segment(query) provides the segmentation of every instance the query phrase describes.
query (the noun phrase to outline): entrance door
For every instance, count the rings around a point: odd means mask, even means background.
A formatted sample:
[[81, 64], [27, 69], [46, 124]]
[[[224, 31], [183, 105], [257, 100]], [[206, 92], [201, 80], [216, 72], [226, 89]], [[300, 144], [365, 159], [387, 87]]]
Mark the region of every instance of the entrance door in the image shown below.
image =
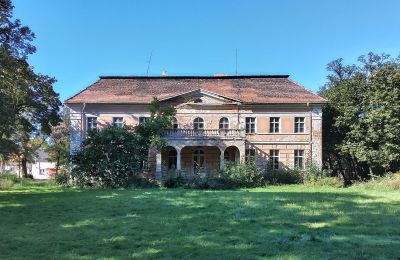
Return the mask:
[[203, 177], [205, 177], [205, 156], [204, 151], [203, 151], [199, 149], [193, 152], [193, 166], [192, 170], [194, 174], [197, 174]]

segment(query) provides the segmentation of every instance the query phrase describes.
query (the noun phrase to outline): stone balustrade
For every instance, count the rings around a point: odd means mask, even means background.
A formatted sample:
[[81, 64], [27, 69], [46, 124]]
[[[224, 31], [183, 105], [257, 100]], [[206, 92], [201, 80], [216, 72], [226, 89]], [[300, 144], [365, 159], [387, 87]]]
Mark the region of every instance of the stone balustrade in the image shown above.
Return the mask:
[[240, 129], [168, 129], [165, 134], [166, 139], [167, 138], [225, 138], [223, 139], [229, 138], [227, 139], [234, 138], [244, 138], [245, 134], [244, 130]]

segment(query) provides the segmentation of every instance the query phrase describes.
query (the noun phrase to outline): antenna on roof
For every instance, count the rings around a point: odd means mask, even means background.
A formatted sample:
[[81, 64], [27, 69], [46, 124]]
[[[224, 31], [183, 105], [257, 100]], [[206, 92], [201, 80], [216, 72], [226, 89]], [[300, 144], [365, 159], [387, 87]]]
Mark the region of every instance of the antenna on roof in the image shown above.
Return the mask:
[[151, 62], [152, 56], [153, 51], [151, 51], [150, 56], [148, 61], [147, 72], [146, 70], [146, 75], [149, 76], [149, 70]]
[[235, 67], [235, 75], [237, 76], [238, 75], [237, 66], [237, 59], [238, 55], [237, 57], [238, 51], [236, 47], [236, 52]]

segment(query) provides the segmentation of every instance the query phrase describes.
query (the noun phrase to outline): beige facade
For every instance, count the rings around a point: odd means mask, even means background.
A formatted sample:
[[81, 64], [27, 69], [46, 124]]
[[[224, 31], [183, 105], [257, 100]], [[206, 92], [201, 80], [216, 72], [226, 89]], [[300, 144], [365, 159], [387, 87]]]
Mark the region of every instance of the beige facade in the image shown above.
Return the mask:
[[[167, 131], [166, 136], [168, 146], [166, 150], [154, 152], [149, 160], [150, 171], [154, 172], [157, 178], [161, 178], [161, 174], [169, 170], [179, 170], [187, 174], [192, 174], [196, 173], [205, 174], [223, 169], [227, 160], [239, 162], [254, 158], [257, 164], [262, 167], [272, 164], [275, 168], [292, 168], [296, 165], [302, 167], [307, 159], [312, 159], [315, 164], [321, 165], [322, 155], [322, 145], [321, 104], [298, 103], [272, 104], [244, 104], [235, 100], [203, 91], [197, 91], [160, 101], [166, 106], [174, 106], [177, 111], [175, 128]], [[77, 149], [87, 130], [90, 126], [88, 118], [95, 118], [99, 129], [113, 123], [113, 118], [122, 117], [125, 124], [134, 125], [139, 124], [139, 118], [151, 116], [145, 104], [97, 104], [67, 104], [70, 109], [72, 150]]]

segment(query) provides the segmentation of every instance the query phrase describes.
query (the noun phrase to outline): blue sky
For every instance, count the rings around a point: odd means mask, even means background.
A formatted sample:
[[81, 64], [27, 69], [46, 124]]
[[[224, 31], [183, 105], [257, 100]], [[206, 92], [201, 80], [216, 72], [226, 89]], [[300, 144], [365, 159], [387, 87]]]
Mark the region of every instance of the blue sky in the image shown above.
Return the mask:
[[326, 80], [326, 63], [341, 56], [347, 62], [355, 62], [358, 56], [372, 51], [378, 53], [385, 52], [397, 57], [400, 51], [400, 0], [379, 0], [297, 1], [293, 0], [279, 1], [241, 1], [227, 0], [191, 1], [82, 0], [14, 0], [14, 16], [30, 27], [36, 34], [37, 53], [30, 57], [30, 62], [38, 72], [56, 77], [55, 89], [63, 100], [97, 80], [99, 75], [146, 75], [147, 64], [151, 52], [153, 52], [149, 75], [161, 75], [163, 69], [167, 70], [169, 75], [211, 75], [218, 73], [235, 74], [235, 49], [238, 48], [238, 74], [290, 74], [292, 79], [313, 90], [317, 90]]

